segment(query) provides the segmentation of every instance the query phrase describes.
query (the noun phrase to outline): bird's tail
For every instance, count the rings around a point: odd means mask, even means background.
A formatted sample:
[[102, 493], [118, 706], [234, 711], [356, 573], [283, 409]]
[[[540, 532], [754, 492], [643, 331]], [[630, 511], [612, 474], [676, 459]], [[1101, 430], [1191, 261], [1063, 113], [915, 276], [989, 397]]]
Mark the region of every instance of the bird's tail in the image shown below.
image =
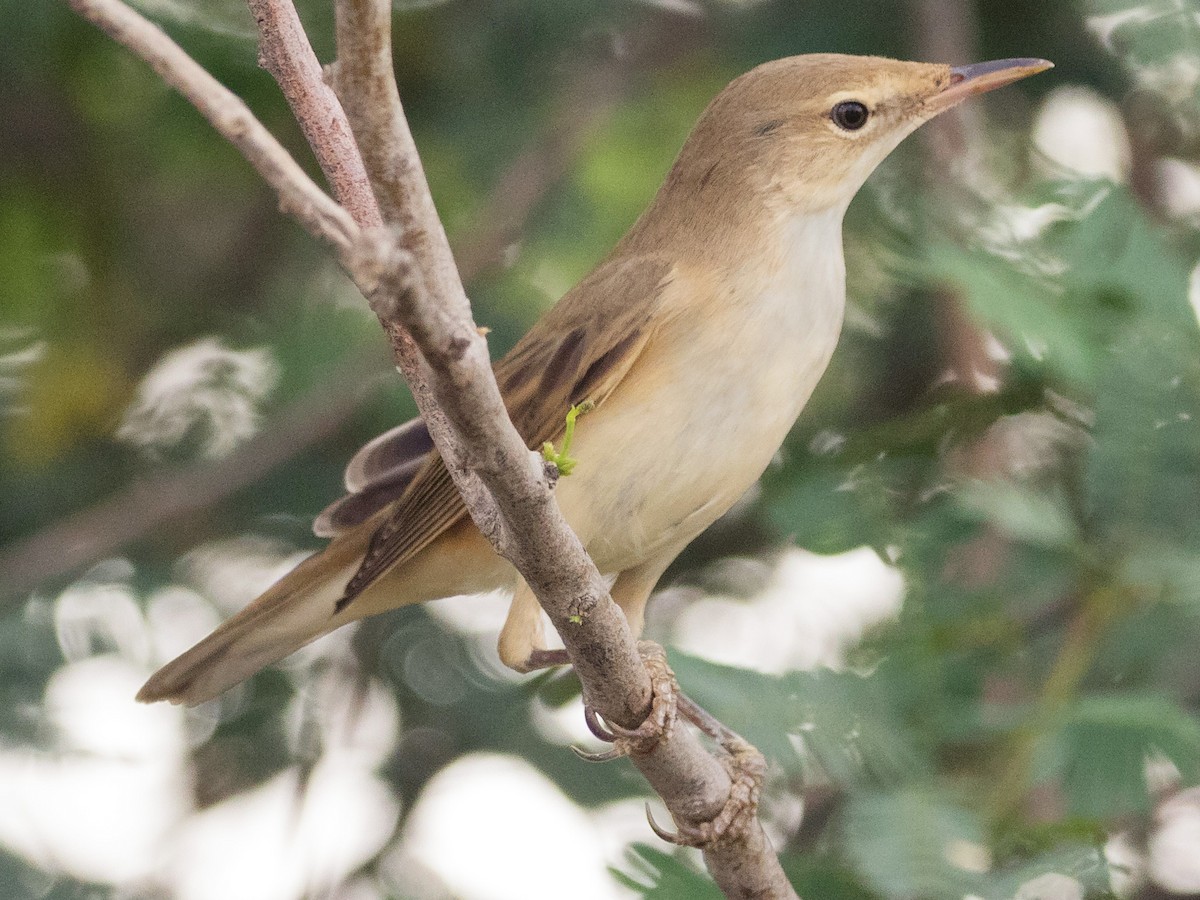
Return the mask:
[[308, 558], [240, 612], [187, 651], [158, 670], [139, 691], [137, 700], [147, 703], [162, 700], [192, 706], [212, 698], [338, 626], [358, 618], [349, 611], [338, 613], [334, 609], [360, 562], [366, 546], [358, 547], [359, 540], [336, 540], [323, 551]]

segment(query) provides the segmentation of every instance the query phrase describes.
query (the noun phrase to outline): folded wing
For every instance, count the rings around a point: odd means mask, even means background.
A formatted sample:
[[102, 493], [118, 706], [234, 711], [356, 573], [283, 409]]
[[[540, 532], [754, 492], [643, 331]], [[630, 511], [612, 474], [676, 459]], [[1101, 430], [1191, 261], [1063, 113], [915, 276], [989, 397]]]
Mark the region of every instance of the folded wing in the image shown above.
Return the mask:
[[[556, 304], [494, 368], [507, 409], [520, 435], [531, 449], [561, 436], [570, 406], [588, 400], [600, 405], [629, 370], [647, 342], [666, 286], [672, 278], [671, 264], [656, 257], [634, 257], [602, 264]], [[354, 455], [346, 470], [347, 495], [327, 508], [313, 524], [318, 535], [335, 536], [378, 515], [379, 519], [366, 554], [339, 604], [340, 610], [377, 578], [422, 550], [466, 514], [462, 501], [422, 421], [418, 418], [378, 436]]]

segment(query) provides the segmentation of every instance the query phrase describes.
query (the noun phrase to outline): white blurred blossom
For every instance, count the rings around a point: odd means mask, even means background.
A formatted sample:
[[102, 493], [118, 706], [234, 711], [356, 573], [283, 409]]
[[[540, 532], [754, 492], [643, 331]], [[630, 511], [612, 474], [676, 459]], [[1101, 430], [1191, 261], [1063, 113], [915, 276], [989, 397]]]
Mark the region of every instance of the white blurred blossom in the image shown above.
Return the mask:
[[152, 659], [155, 665], [160, 665], [179, 655], [205, 636], [220, 624], [220, 618], [212, 603], [195, 590], [179, 585], [168, 585], [157, 590], [148, 598], [145, 613], [152, 651]]
[[144, 675], [144, 669], [128, 660], [112, 655], [100, 655], [67, 664], [56, 671], [47, 684], [44, 699], [44, 712], [56, 735], [58, 748], [69, 753], [75, 752], [119, 759], [128, 762], [142, 760], [153, 764], [180, 757], [185, 745], [178, 730], [179, 711], [167, 705], [149, 706], [132, 701]]
[[1166, 213], [1174, 219], [1200, 225], [1200, 168], [1182, 160], [1171, 158], [1165, 158], [1157, 161], [1155, 165], [1155, 172], [1157, 183], [1157, 194]]
[[1155, 826], [1148, 843], [1148, 868], [1151, 879], [1159, 886], [1173, 893], [1184, 895], [1200, 894], [1200, 788], [1193, 788], [1181, 792], [1161, 803], [1156, 811]]
[[1182, 781], [1181, 773], [1175, 762], [1155, 748], [1145, 755], [1143, 762], [1143, 774], [1148, 791], [1153, 797], [1169, 797], [1177, 791]]
[[1155, 92], [1175, 106], [1194, 103], [1195, 94], [1200, 85], [1200, 58], [1192, 54], [1177, 54], [1164, 61], [1147, 64], [1140, 64], [1130, 59], [1126, 60], [1141, 87]]
[[302, 782], [300, 769], [293, 767], [257, 787], [193, 815], [179, 826], [164, 860], [162, 876], [177, 900], [226, 900], [242, 897], [258, 900], [300, 900], [305, 897], [323, 896], [376, 855], [392, 837], [400, 807], [387, 784], [367, 769], [348, 763], [337, 753], [324, 756]]
[[260, 418], [259, 407], [275, 387], [279, 378], [279, 368], [268, 349], [231, 350], [216, 338], [207, 338], [168, 353], [159, 360], [143, 380], [117, 432], [117, 437], [152, 455], [158, 455], [179, 445], [189, 438], [198, 440], [201, 454], [209, 459], [222, 457], [256, 432]]
[[1044, 157], [1057, 166], [1079, 177], [1110, 180], [1119, 183], [1126, 181], [1129, 172], [1131, 156], [1129, 140], [1120, 112], [1114, 104], [1090, 89], [1076, 86], [1065, 86], [1054, 89], [1044, 100], [1037, 114], [1033, 130], [1033, 142]]
[[1087, 17], [1086, 27], [1110, 53], [1116, 54], [1118, 50], [1117, 37], [1118, 33], [1130, 27], [1144, 26], [1162, 17], [1165, 13], [1162, 7], [1155, 8], [1153, 4], [1136, 4], [1127, 8]]
[[1021, 885], [1014, 900], [1084, 900], [1085, 890], [1083, 886], [1078, 880], [1062, 874], [1054, 873], [1047, 873]]
[[257, 34], [253, 20], [249, 15], [245, 5], [235, 0], [133, 0], [133, 5], [154, 19], [177, 23], [215, 34], [253, 41]]
[[66, 874], [84, 881], [111, 884], [144, 884], [152, 874], [165, 837], [183, 813], [187, 803], [187, 775], [183, 764], [182, 711], [164, 704], [147, 708], [131, 700], [146, 673], [143, 668], [117, 656], [102, 656], [70, 663], [56, 672], [47, 686], [44, 705], [54, 750], [0, 748], [0, 846], [51, 874]]
[[1198, 264], [1192, 271], [1189, 278], [1188, 297], [1189, 302], [1200, 324], [1200, 264]]
[[1149, 882], [1173, 895], [1193, 896], [1200, 893], [1200, 794], [1200, 787], [1179, 790], [1181, 775], [1174, 762], [1160, 752], [1152, 751], [1144, 759], [1144, 774], [1148, 790], [1156, 799], [1153, 821], [1143, 834], [1133, 831], [1125, 831], [1112, 835], [1103, 847], [1113, 891], [1120, 897], [1132, 897]]
[[226, 614], [237, 612], [300, 563], [306, 555], [277, 540], [255, 535], [243, 535], [234, 538], [209, 542], [189, 551], [178, 563], [183, 577], [209, 598]]
[[53, 605], [56, 637], [63, 656], [70, 661], [85, 659], [98, 652], [116, 651], [126, 658], [138, 662], [145, 662], [149, 656], [148, 636], [141, 611], [127, 580], [132, 573], [132, 567], [126, 560], [113, 560], [95, 567], [89, 575], [65, 589]]
[[[511, 682], [523, 680], [524, 676], [503, 665], [497, 652], [497, 637], [505, 621], [512, 598], [512, 590], [503, 589], [481, 594], [456, 596], [427, 602], [422, 606], [428, 614], [445, 626], [466, 638], [471, 649], [474, 663], [492, 679]], [[547, 615], [542, 612], [543, 628], [547, 646], [553, 648], [561, 647], [561, 642]]]
[[1091, 442], [1088, 433], [1078, 422], [1069, 421], [1054, 413], [1043, 411], [1028, 411], [999, 418], [988, 430], [986, 439], [997, 459], [998, 473], [1019, 479], [1030, 479], [1056, 470], [1066, 458]]
[[1144, 857], [1137, 847], [1128, 833], [1122, 832], [1111, 836], [1104, 844], [1103, 853], [1108, 869], [1110, 886], [1117, 897], [1131, 897], [1145, 882], [1146, 874]]
[[647, 832], [641, 800], [588, 814], [531, 764], [515, 757], [492, 754], [471, 754], [453, 762], [428, 781], [408, 819], [400, 849], [384, 866], [397, 884], [407, 885], [416, 866], [437, 877], [452, 896], [472, 900], [554, 900], [567, 896], [577, 900], [616, 900], [634, 895], [616, 883], [607, 871], [614, 854], [630, 839], [645, 838]]
[[9, 415], [23, 410], [15, 402], [24, 386], [26, 370], [39, 362], [44, 358], [47, 348], [46, 342], [32, 339], [30, 330], [25, 329], [0, 329], [0, 415]]
[[1083, 221], [1110, 194], [1110, 187], [1103, 186], [1087, 192], [1065, 191], [1062, 202], [1050, 202], [1034, 206], [1010, 202], [996, 202], [991, 206], [987, 219], [978, 225], [975, 234], [983, 250], [1010, 263], [1016, 269], [1042, 279], [1047, 289], [1060, 289], [1054, 279], [1068, 271], [1066, 262], [1043, 246], [1042, 241], [1049, 229], [1058, 223]]
[[[333, 663], [296, 696], [288, 720], [301, 718], [320, 735], [320, 755], [303, 775], [298, 767], [283, 772], [268, 782], [199, 812], [193, 808], [188, 746], [196, 740], [197, 718], [203, 719], [204, 710], [186, 711], [164, 703], [147, 706], [132, 701], [148, 670], [142, 657], [148, 644], [191, 637], [158, 634], [176, 613], [188, 620], [183, 632], [203, 630], [215, 619], [213, 607], [199, 593], [177, 585], [159, 589], [150, 600], [150, 616], [140, 616], [130, 589], [117, 577], [128, 572], [115, 562], [69, 589], [55, 602], [56, 624], [68, 662], [51, 675], [41, 705], [45, 740], [41, 749], [0, 747], [0, 848], [26, 860], [53, 879], [59, 874], [116, 889], [114, 896], [171, 896], [174, 900], [221, 900], [246, 896], [256, 900], [302, 900], [305, 896], [335, 896], [333, 889], [374, 857], [394, 835], [400, 807], [391, 789], [375, 772], [396, 744], [399, 724], [394, 698], [376, 683], [362, 687], [352, 682], [344, 656], [328, 659]], [[97, 636], [118, 652], [91, 656]], [[210, 734], [213, 722], [198, 722]]]
[[289, 744], [294, 752], [301, 752], [302, 732], [312, 728], [319, 734], [321, 747], [344, 764], [353, 763], [364, 769], [371, 770], [383, 764], [394, 749], [400, 732], [400, 713], [394, 695], [377, 680], [364, 680], [352, 665], [329, 665], [298, 692], [285, 713], [284, 721], [289, 730]]
[[[704, 7], [695, 0], [640, 0], [646, 5], [656, 7], [675, 14], [691, 17], [702, 17], [706, 15]], [[731, 5], [749, 5], [743, 0], [724, 0]]]
[[[1189, 0], [1150, 0], [1146, 2], [1127, 1], [1124, 8], [1111, 8], [1118, 4], [1106, 3], [1103, 12], [1087, 17], [1086, 25], [1107, 51], [1119, 58], [1141, 88], [1155, 92], [1177, 107], [1192, 106], [1200, 81], [1200, 57], [1193, 49], [1200, 26], [1200, 14]], [[1145, 53], [1146, 46], [1157, 44], [1152, 35], [1161, 35], [1169, 31], [1185, 36], [1180, 44], [1186, 49], [1165, 53]], [[1093, 7], [1100, 5], [1096, 0], [1090, 0], [1089, 5]]]
[[794, 548], [783, 555], [767, 588], [748, 602], [709, 596], [685, 607], [675, 624], [671, 642], [682, 650], [717, 662], [774, 674], [792, 670], [845, 669], [847, 653], [856, 646], [870, 629], [899, 615], [905, 590], [901, 573], [865, 546], [840, 555], [822, 556]]
[[949, 841], [943, 848], [943, 857], [954, 867], [962, 871], [977, 873], [986, 873], [991, 869], [993, 861], [990, 849], [981, 843], [960, 838]]

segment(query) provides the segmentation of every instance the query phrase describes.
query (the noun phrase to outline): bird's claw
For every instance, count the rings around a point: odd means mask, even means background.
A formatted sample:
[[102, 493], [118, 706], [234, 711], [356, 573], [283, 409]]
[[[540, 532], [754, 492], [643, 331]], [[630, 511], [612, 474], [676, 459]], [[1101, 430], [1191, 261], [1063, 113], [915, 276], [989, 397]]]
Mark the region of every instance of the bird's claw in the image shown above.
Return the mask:
[[623, 757], [625, 754], [619, 747], [614, 747], [602, 752], [589, 752], [577, 746], [572, 745], [570, 749], [581, 759], [588, 762], [606, 762]]
[[679, 688], [674, 675], [667, 662], [665, 650], [655, 642], [641, 641], [637, 646], [650, 676], [652, 698], [650, 713], [637, 728], [628, 729], [612, 723], [602, 722], [595, 710], [585, 703], [584, 718], [590, 731], [598, 738], [613, 745], [611, 750], [596, 754], [573, 748], [579, 757], [592, 761], [606, 761], [628, 755], [643, 755], [652, 751], [661, 740], [669, 739], [677, 718]]
[[637, 728], [629, 729], [603, 721], [593, 708], [585, 704], [583, 719], [594, 736], [614, 746], [600, 753], [590, 753], [575, 747], [571, 748], [581, 759], [603, 762], [629, 755], [641, 755], [651, 752], [660, 740], [668, 738], [681, 715], [715, 740], [722, 750], [721, 760], [729, 775], [731, 786], [727, 800], [715, 817], [707, 821], [678, 823], [678, 832], [672, 833], [656, 824], [647, 805], [647, 816], [651, 829], [666, 842], [704, 849], [720, 842], [738, 840], [755, 819], [766, 769], [765, 759], [758, 750], [681, 693], [662, 646], [644, 640], [637, 646], [650, 675], [652, 694], [651, 712]]
[[677, 823], [678, 831], [673, 834], [655, 823], [648, 803], [646, 813], [650, 827], [662, 840], [679, 845], [705, 849], [724, 841], [734, 841], [740, 838], [755, 819], [766, 769], [765, 759], [759, 751], [747, 742], [741, 741], [738, 747], [725, 746], [726, 754], [721, 758], [732, 780], [728, 798], [719, 813], [712, 819], [697, 823], [689, 822]]
[[617, 739], [617, 735], [606, 727], [594, 709], [586, 703], [583, 710], [585, 723], [592, 734], [600, 740], [610, 743], [614, 743]]

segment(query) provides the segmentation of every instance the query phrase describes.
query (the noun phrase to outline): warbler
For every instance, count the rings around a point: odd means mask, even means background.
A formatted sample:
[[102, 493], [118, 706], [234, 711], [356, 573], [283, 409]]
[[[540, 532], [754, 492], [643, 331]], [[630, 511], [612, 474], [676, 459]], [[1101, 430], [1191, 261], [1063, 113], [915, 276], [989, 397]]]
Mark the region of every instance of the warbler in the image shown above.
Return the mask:
[[[841, 222], [853, 197], [880, 162], [915, 128], [967, 98], [1050, 68], [1042, 59], [1011, 59], [960, 67], [820, 53], [767, 62], [733, 81], [706, 107], [649, 207], [605, 259], [552, 307], [494, 368], [510, 417], [530, 448], [561, 444], [572, 409], [571, 471], [555, 488], [561, 510], [601, 572], [613, 579], [611, 591], [635, 634], [641, 632], [648, 598], [662, 574], [684, 547], [732, 506], [763, 473], [819, 381], [837, 344], [846, 302]], [[377, 613], [437, 598], [509, 588], [514, 597], [499, 639], [499, 657], [518, 671], [535, 667], [544, 644], [540, 606], [520, 577], [475, 528], [423, 423], [416, 419], [372, 440], [351, 459], [344, 478], [348, 494], [321, 513], [314, 530], [331, 540], [239, 613], [151, 677], [137, 696], [141, 701], [203, 702], [335, 628]]]

